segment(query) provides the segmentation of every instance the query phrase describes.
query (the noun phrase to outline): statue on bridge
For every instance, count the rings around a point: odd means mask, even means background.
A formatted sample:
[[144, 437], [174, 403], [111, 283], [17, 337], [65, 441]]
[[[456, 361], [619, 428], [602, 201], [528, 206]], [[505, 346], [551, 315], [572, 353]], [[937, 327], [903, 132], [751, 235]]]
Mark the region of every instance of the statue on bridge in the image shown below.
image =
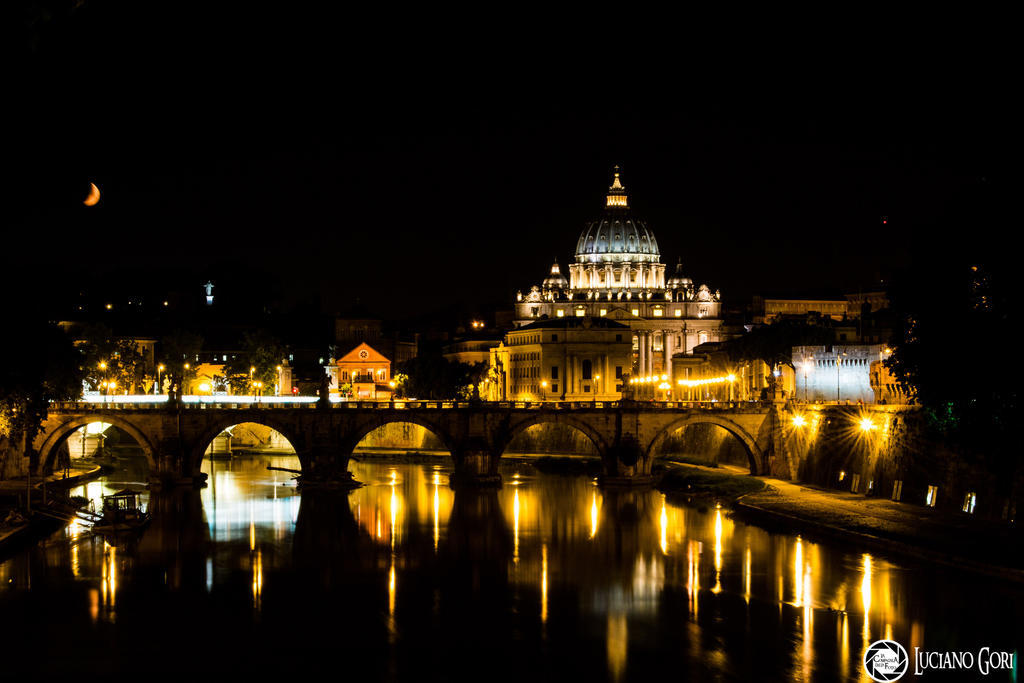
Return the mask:
[[326, 369], [321, 378], [318, 393], [319, 397], [317, 403], [319, 408], [330, 408], [330, 394], [331, 378]]

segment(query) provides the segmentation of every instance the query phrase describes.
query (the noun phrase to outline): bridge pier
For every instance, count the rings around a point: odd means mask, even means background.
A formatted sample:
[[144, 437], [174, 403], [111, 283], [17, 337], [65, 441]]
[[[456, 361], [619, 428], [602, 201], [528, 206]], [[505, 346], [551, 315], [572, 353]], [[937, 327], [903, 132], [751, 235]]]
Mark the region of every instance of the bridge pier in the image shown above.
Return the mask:
[[500, 457], [495, 455], [490, 449], [476, 449], [460, 449], [453, 454], [454, 464], [454, 470], [449, 479], [451, 488], [466, 487], [501, 487], [502, 479], [498, 469]]
[[770, 443], [768, 448], [764, 450], [764, 462], [760, 464], [760, 472], [785, 480], [796, 481], [798, 477], [797, 464], [796, 459], [790, 450], [785, 434], [784, 426], [788, 420], [784, 402], [780, 400], [775, 400], [771, 402], [767, 419], [770, 436]]
[[201, 462], [195, 462], [189, 455], [189, 451], [178, 438], [166, 438], [158, 442], [154, 458], [156, 467], [149, 472], [149, 489], [154, 490], [160, 490], [178, 487], [200, 487], [206, 485], [207, 475], [200, 470]]
[[309, 450], [298, 454], [302, 468], [302, 473], [299, 479], [300, 486], [304, 488], [323, 488], [346, 489], [358, 488], [362, 485], [348, 469], [351, 458], [351, 452], [332, 444], [316, 444]]
[[604, 467], [604, 473], [597, 479], [600, 486], [610, 488], [646, 488], [652, 486], [654, 482], [651, 472], [651, 459], [645, 456], [642, 447], [637, 439], [630, 435], [624, 435], [601, 456]]

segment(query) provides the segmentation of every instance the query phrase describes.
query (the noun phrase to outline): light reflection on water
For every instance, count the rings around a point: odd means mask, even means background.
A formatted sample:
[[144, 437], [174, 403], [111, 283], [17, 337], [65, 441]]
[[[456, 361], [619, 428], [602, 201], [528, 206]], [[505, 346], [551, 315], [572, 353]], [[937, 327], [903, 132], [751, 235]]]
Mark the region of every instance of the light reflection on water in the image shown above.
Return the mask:
[[[539, 667], [615, 680], [648, 678], [670, 664], [694, 679], [753, 678], [865, 680], [860, 659], [866, 645], [882, 636], [933, 649], [1007, 646], [1020, 636], [1020, 591], [931, 568], [906, 568], [857, 550], [766, 531], [734, 520], [729, 511], [707, 502], [679, 506], [656, 491], [603, 491], [587, 478], [538, 474], [529, 464], [504, 463], [505, 486], [498, 490], [454, 491], [447, 485], [447, 460], [435, 465], [352, 462], [352, 472], [367, 485], [348, 494], [297, 492], [290, 474], [266, 470], [267, 465], [297, 467], [294, 457], [272, 456], [205, 462], [209, 485], [197, 492], [177, 491], [148, 494], [154, 521], [137, 542], [112, 547], [75, 523], [43, 544], [0, 563], [0, 608], [12, 613], [31, 608], [40, 588], [66, 596], [51, 616], [58, 622], [96, 624], [82, 641], [98, 648], [124, 629], [142, 629], [153, 612], [189, 608], [189, 615], [241, 634], [256, 628], [281, 642], [316, 640], [310, 615], [334, 605], [347, 639], [329, 639], [350, 657], [365, 653], [367, 671], [386, 677], [429, 678], [418, 665], [428, 653], [445, 655], [447, 677], [499, 658], [507, 664], [498, 678]], [[90, 482], [79, 493], [93, 499], [124, 487], [124, 481]], [[141, 658], [155, 641], [139, 644]]]

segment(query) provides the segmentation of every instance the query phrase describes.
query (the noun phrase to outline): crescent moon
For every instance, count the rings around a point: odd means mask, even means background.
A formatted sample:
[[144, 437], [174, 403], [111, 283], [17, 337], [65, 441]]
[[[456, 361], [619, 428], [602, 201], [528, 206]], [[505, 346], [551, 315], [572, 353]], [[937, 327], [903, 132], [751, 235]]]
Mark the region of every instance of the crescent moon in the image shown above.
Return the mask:
[[100, 192], [98, 188], [94, 183], [90, 183], [91, 188], [88, 196], [83, 202], [84, 205], [89, 206], [94, 206], [99, 202], [100, 198]]

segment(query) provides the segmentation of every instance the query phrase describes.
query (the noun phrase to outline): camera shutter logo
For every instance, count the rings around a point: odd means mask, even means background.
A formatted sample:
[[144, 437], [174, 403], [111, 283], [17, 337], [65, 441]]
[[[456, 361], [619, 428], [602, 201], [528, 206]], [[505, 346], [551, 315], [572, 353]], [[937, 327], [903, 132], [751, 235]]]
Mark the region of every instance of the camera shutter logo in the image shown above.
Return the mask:
[[887, 683], [899, 680], [906, 672], [908, 668], [908, 655], [903, 646], [892, 640], [880, 640], [871, 644], [865, 652], [863, 662], [865, 670], [871, 679], [880, 683]]

